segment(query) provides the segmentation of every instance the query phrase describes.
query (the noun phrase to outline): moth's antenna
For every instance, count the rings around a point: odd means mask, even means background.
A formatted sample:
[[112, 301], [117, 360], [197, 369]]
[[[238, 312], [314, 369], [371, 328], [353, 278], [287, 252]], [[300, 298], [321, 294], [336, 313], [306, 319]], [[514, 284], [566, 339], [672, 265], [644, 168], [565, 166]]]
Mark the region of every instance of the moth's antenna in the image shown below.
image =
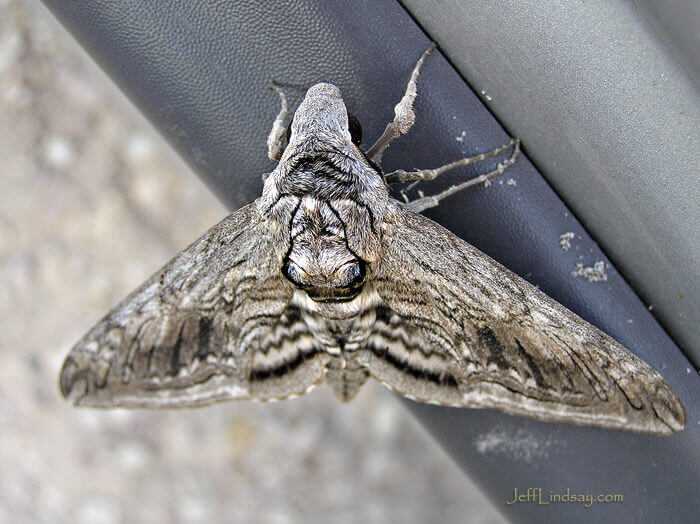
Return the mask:
[[273, 81], [269, 87], [277, 93], [280, 98], [281, 104], [281, 109], [273, 123], [273, 125], [267, 140], [268, 156], [271, 160], [278, 161], [280, 160], [284, 150], [284, 137], [286, 132], [285, 123], [288, 112], [288, 105], [286, 96], [280, 87]]
[[413, 109], [413, 105], [417, 92], [416, 82], [424, 62], [428, 55], [437, 47], [437, 43], [432, 43], [430, 47], [424, 52], [416, 64], [413, 70], [404, 94], [399, 103], [394, 108], [395, 115], [394, 120], [387, 125], [381, 137], [372, 146], [367, 152], [367, 157], [374, 162], [379, 163], [383, 152], [389, 145], [394, 140], [403, 134], [407, 133], [415, 122], [415, 114]]

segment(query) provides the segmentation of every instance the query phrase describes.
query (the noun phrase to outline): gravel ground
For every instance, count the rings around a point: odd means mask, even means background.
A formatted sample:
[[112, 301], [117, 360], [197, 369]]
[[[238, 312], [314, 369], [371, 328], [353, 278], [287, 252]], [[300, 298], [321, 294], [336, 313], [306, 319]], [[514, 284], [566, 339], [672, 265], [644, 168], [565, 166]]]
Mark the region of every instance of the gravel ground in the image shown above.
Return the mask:
[[69, 347], [106, 311], [178, 251], [226, 214], [225, 210], [175, 156], [42, 6], [28, 1], [0, 0], [0, 333], [0, 522], [274, 522], [503, 522], [490, 504], [401, 407], [391, 393], [376, 385], [366, 386], [353, 403], [340, 405], [325, 386], [304, 398], [276, 404], [230, 403], [197, 410], [168, 411], [82, 410], [69, 407], [59, 396], [56, 375]]

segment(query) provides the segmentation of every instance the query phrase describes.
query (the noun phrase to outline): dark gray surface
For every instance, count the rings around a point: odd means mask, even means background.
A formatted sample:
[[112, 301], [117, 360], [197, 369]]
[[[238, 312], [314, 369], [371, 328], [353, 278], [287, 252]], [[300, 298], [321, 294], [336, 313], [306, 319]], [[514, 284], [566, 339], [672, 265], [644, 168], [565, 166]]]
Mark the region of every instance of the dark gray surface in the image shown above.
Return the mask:
[[[510, 131], [524, 140], [529, 155], [646, 302], [691, 359], [700, 367], [700, 272], [696, 271], [700, 257], [700, 181], [700, 95], [689, 73], [693, 68], [684, 53], [692, 49], [697, 61], [698, 49], [682, 38], [700, 25], [698, 2], [691, 0], [684, 2], [637, 2], [645, 8], [644, 15], [632, 3], [619, 0], [603, 2], [568, 2], [529, 0], [514, 2], [495, 0], [480, 2], [407, 0], [403, 2], [477, 92], [483, 91], [492, 99], [486, 104]], [[675, 49], [669, 49], [663, 41], [676, 41]], [[683, 58], [687, 69], [677, 61]]]
[[[367, 143], [380, 134], [403, 90], [412, 66], [429, 41], [399, 4], [387, 1], [361, 3], [319, 2], [283, 4], [279, 2], [193, 4], [188, 2], [120, 1], [82, 3], [48, 0], [44, 1], [192, 166], [232, 208], [256, 198], [261, 188], [260, 174], [273, 166], [265, 157], [265, 137], [278, 108], [276, 97], [265, 87], [275, 78], [297, 102], [310, 84], [324, 79], [341, 87], [349, 107], [363, 123]], [[608, 280], [599, 284], [573, 278], [570, 273], [577, 261], [589, 265], [605, 257], [525, 157], [505, 175], [518, 185], [496, 184], [460, 194], [428, 214], [622, 342], [665, 376], [680, 396], [688, 412], [688, 428], [677, 436], [662, 438], [531, 421], [486, 410], [457, 410], [407, 403], [467, 471], [487, 490], [491, 498], [510, 517], [518, 521], [561, 520], [686, 520], [700, 510], [695, 491], [698, 479], [698, 416], [699, 380], [692, 367], [613, 267], [607, 265]], [[416, 125], [412, 133], [391, 146], [384, 158], [384, 168], [433, 167], [467, 154], [499, 146], [509, 137], [441, 55], [437, 52], [427, 63], [419, 84]], [[506, 505], [516, 487], [582, 493], [623, 493], [623, 504]], [[565, 253], [559, 246], [559, 234], [575, 231], [574, 247]], [[462, 178], [462, 173], [455, 173], [422, 189], [431, 191]], [[510, 69], [517, 76], [516, 61]]]

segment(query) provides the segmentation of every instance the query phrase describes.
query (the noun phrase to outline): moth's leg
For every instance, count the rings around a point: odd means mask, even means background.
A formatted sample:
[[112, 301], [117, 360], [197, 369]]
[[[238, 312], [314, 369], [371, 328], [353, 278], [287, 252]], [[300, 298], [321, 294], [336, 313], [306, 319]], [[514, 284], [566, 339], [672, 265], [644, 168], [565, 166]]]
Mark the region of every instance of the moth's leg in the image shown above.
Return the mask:
[[394, 108], [395, 115], [394, 120], [387, 125], [382, 135], [370, 148], [366, 153], [368, 158], [376, 163], [380, 162], [382, 154], [392, 141], [409, 131], [415, 121], [415, 114], [413, 108], [413, 104], [417, 93], [416, 82], [423, 64], [428, 55], [437, 47], [434, 42], [423, 54], [415, 65], [403, 96], [399, 103]]
[[273, 125], [267, 140], [268, 152], [268, 157], [272, 160], [279, 161], [284, 151], [284, 139], [286, 132], [285, 122], [288, 114], [288, 105], [286, 97], [283, 91], [273, 83], [269, 87], [279, 95], [281, 102], [281, 108], [279, 113], [273, 123]]
[[[414, 212], [419, 213], [427, 209], [438, 206], [441, 200], [469, 187], [482, 183], [489, 185], [492, 178], [501, 174], [509, 167], [514, 164], [520, 152], [520, 143], [518, 139], [513, 139], [509, 144], [493, 151], [458, 161], [434, 170], [425, 170], [428, 172], [437, 172], [435, 176], [455, 167], [459, 167], [484, 158], [498, 154], [493, 152], [502, 152], [513, 146], [513, 151], [510, 157], [506, 160], [498, 164], [496, 168], [488, 172], [449, 188], [435, 195], [427, 196], [422, 196], [418, 199], [406, 202], [405, 207]], [[429, 180], [436, 177], [430, 178], [407, 178], [403, 181], [414, 180]], [[459, 163], [469, 160], [472, 162]], [[405, 173], [410, 176], [413, 173]]]
[[487, 152], [464, 158], [434, 169], [429, 169], [407, 172], [403, 170], [399, 170], [388, 173], [383, 176], [388, 184], [411, 182], [417, 182], [431, 180], [446, 172], [460, 167], [464, 167], [474, 163], [482, 161], [489, 157], [497, 156], [503, 153], [512, 147], [515, 152], [519, 145], [519, 139], [512, 139], [509, 143]]

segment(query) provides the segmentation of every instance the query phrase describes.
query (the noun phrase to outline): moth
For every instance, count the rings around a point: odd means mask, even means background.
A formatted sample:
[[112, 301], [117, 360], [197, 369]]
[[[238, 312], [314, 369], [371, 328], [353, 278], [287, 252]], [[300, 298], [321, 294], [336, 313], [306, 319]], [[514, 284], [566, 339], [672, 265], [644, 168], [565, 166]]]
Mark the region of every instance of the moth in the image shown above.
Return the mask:
[[[60, 390], [75, 405], [103, 407], [189, 407], [236, 399], [273, 400], [302, 396], [325, 379], [340, 400], [351, 400], [370, 377], [412, 400], [448, 406], [491, 408], [538, 419], [666, 435], [682, 429], [686, 419], [681, 403], [664, 379], [620, 344], [478, 250], [419, 213], [452, 193], [496, 176], [513, 163], [519, 152], [519, 141], [433, 170], [384, 172], [378, 166], [385, 147], [413, 126], [417, 79], [423, 63], [433, 46], [422, 55], [413, 71], [404, 94], [381, 138], [365, 152], [361, 147], [361, 127], [348, 113], [338, 88], [326, 82], [311, 86], [286, 129], [287, 100], [278, 87], [282, 107], [268, 139], [268, 155], [279, 163], [264, 179], [263, 195], [219, 222], [114, 308], [71, 349], [60, 374]], [[388, 184], [432, 179], [443, 172], [507, 152], [511, 155], [492, 171], [435, 195], [403, 203], [390, 197]]]

